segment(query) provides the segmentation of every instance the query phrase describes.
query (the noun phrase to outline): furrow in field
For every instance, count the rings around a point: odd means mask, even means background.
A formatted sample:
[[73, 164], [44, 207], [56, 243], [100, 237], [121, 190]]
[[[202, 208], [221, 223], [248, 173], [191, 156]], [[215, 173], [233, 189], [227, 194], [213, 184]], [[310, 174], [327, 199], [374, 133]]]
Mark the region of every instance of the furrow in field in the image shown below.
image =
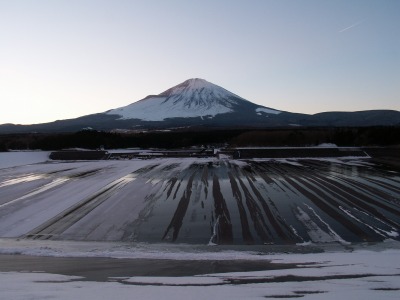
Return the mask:
[[[386, 217], [388, 212], [391, 210], [396, 213], [397, 211], [379, 202], [382, 205], [376, 205], [377, 200], [373, 198], [367, 197], [363, 194], [357, 193], [357, 189], [348, 187], [344, 184], [347, 179], [343, 179], [343, 181], [339, 181], [328, 178], [318, 178], [317, 176], [309, 175], [307, 176], [319, 186], [324, 186], [325, 189], [335, 194], [335, 197], [341, 200], [343, 204], [350, 208], [356, 208], [367, 213], [375, 218], [383, 220], [386, 219], [388, 224], [395, 227], [399, 227], [398, 221], [393, 220]], [[382, 212], [378, 210], [379, 206], [384, 211]]]
[[60, 235], [68, 228], [81, 219], [103, 202], [107, 200], [110, 195], [115, 191], [128, 183], [134, 179], [133, 177], [128, 175], [109, 184], [100, 191], [91, 197], [90, 197], [79, 202], [46, 222], [45, 223], [26, 234], [26, 238], [41, 239], [48, 239], [54, 236], [58, 237]]
[[177, 237], [178, 239], [179, 232], [182, 226], [183, 219], [185, 216], [189, 203], [192, 192], [192, 187], [194, 178], [196, 174], [195, 170], [192, 175], [191, 175], [189, 179], [184, 193], [182, 197], [181, 198], [169, 225], [167, 227], [162, 238], [164, 241], [168, 235], [170, 230], [172, 230], [172, 241], [176, 241]]

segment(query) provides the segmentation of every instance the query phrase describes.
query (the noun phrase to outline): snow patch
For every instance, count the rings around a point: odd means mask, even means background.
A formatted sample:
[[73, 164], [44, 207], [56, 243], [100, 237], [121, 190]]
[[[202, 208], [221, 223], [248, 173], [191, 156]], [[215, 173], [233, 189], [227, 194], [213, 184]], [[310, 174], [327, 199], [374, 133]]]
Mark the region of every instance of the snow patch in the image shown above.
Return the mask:
[[34, 164], [44, 162], [48, 160], [50, 152], [42, 151], [13, 151], [9, 152], [0, 152], [0, 169], [26, 165], [29, 164]]
[[327, 148], [335, 148], [339, 147], [335, 144], [331, 143], [322, 143], [320, 144], [316, 147]]
[[175, 277], [143, 277], [137, 276], [139, 277], [133, 277], [124, 281], [124, 282], [141, 284], [146, 283], [144, 284], [165, 285], [170, 286], [187, 285], [196, 286], [221, 284], [225, 281], [221, 278], [205, 276]]
[[277, 110], [266, 108], [257, 108], [256, 110], [257, 114], [261, 115], [260, 114], [261, 112], [269, 114], [279, 114], [283, 112]]

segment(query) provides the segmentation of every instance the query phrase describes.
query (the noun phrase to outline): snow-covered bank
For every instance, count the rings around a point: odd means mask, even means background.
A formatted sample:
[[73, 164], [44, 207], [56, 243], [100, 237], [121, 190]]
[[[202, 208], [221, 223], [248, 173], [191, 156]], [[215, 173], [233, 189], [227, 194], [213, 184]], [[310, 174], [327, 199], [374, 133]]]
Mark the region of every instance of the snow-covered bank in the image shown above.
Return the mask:
[[0, 238], [0, 254], [44, 256], [63, 257], [100, 257], [138, 259], [161, 259], [184, 260], [262, 260], [267, 258], [260, 255], [259, 248], [236, 248], [232, 246], [231, 250], [221, 251], [221, 248], [201, 245], [177, 244], [168, 244], [164, 243], [160, 244], [113, 242], [70, 241], [46, 240], [48, 241], [22, 239]]
[[184, 260], [273, 260], [285, 257], [285, 262], [293, 262], [288, 259], [298, 254], [304, 259], [308, 254], [312, 262], [316, 254], [327, 253], [354, 252], [367, 251], [380, 252], [388, 250], [397, 251], [400, 255], [400, 242], [393, 240], [387, 240], [383, 242], [374, 244], [364, 243], [348, 245], [342, 245], [338, 243], [313, 245], [315, 244], [310, 244], [298, 246], [292, 245], [242, 245], [213, 246], [188, 244], [150, 243], [84, 241], [40, 240], [5, 238], [0, 238], [0, 254], [63, 257], [103, 257], [125, 259], [161, 259]]

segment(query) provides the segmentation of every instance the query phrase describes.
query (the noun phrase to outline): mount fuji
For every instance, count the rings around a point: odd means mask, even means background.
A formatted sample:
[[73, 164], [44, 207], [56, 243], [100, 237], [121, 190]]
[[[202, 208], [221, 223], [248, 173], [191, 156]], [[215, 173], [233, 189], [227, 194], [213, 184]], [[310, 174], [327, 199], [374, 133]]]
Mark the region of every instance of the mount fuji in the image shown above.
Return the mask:
[[335, 127], [346, 126], [400, 126], [400, 112], [392, 110], [376, 110], [353, 112], [328, 112], [311, 115], [287, 112], [255, 104], [219, 86], [202, 79], [194, 78], [185, 81], [157, 95], [149, 95], [143, 99], [123, 107], [112, 109], [105, 112], [80, 117], [74, 119], [60, 120], [49, 123], [26, 125], [4, 124], [0, 126], [0, 133], [49, 132], [71, 132], [81, 130], [85, 128], [92, 128], [96, 130], [137, 130], [187, 128], [197, 128], [201, 127], [214, 128], [253, 128], [315, 126]]
[[127, 106], [111, 110], [105, 113], [120, 115], [122, 119], [138, 119], [146, 121], [161, 121], [173, 118], [213, 118], [218, 115], [237, 112], [250, 111], [259, 115], [263, 113], [270, 114], [277, 114], [281, 113], [280, 111], [256, 105], [232, 93], [221, 87], [206, 81], [203, 79], [195, 78], [188, 80], [157, 95], [148, 96], [142, 100], [131, 104]]

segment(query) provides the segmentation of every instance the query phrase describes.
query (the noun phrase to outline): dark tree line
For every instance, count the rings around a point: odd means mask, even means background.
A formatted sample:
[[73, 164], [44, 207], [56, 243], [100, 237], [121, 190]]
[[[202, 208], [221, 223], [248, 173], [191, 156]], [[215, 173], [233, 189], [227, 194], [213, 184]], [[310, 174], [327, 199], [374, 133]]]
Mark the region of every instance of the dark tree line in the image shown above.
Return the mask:
[[9, 134], [0, 136], [0, 151], [6, 151], [10, 149], [19, 150], [31, 149], [56, 150], [76, 147], [90, 149], [97, 149], [101, 147], [108, 149], [135, 147], [144, 148], [164, 148], [168, 149], [195, 146], [221, 146], [226, 145], [234, 147], [255, 146], [312, 146], [324, 143], [331, 143], [341, 146], [383, 146], [400, 145], [400, 127], [368, 127], [366, 128], [309, 128], [259, 129], [251, 130], [247, 129], [217, 130], [177, 131], [163, 132], [158, 131], [126, 134], [96, 131], [81, 131], [74, 133], [52, 134]]
[[362, 128], [322, 128], [290, 129], [279, 129], [255, 131], [248, 131], [241, 134], [234, 138], [231, 143], [236, 146], [313, 146], [325, 143], [335, 144], [339, 146], [387, 146], [400, 145], [400, 127], [364, 127]]

